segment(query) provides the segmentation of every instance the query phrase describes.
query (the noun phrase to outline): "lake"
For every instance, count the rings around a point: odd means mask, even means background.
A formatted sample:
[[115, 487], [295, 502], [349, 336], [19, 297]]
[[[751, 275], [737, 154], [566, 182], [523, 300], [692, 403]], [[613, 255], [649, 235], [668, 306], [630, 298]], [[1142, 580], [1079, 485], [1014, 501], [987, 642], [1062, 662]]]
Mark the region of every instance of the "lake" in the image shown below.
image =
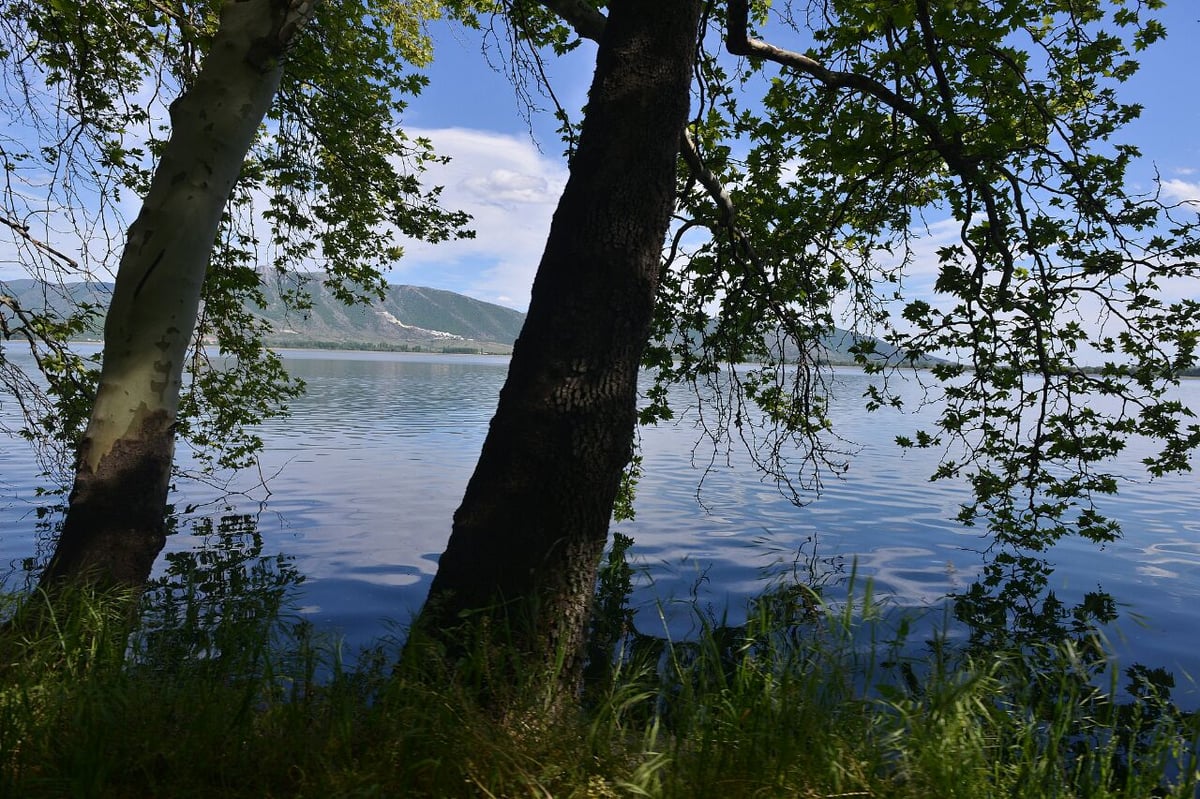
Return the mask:
[[[305, 579], [296, 596], [301, 610], [321, 628], [344, 636], [350, 650], [406, 621], [423, 599], [487, 428], [508, 363], [504, 358], [383, 353], [286, 351], [287, 369], [307, 382], [308, 394], [293, 403], [292, 416], [261, 427], [266, 446], [259, 470], [240, 473], [225, 487], [181, 480], [172, 500], [184, 514], [166, 552], [185, 553], [206, 543], [194, 532], [197, 520], [235, 513], [252, 515], [262, 536], [264, 555], [287, 554]], [[892, 440], [916, 429], [921, 415], [889, 410], [867, 413], [861, 406], [867, 378], [851, 369], [837, 369], [830, 386], [834, 427], [852, 453], [849, 470], [799, 508], [772, 482], [763, 480], [739, 445], [715, 450], [701, 429], [706, 418], [692, 408], [674, 422], [640, 431], [644, 471], [635, 502], [636, 518], [613, 527], [634, 539], [633, 557], [640, 570], [634, 602], [644, 632], [662, 632], [662, 616], [678, 636], [694, 625], [691, 599], [736, 622], [745, 599], [763, 590], [765, 576], [787, 568], [857, 571], [859, 592], [868, 577], [888, 604], [941, 622], [943, 596], [967, 587], [981, 569], [986, 538], [952, 520], [968, 491], [956, 481], [928, 482], [937, 455], [924, 451], [902, 453]], [[1108, 631], [1123, 661], [1165, 667], [1177, 676], [1176, 700], [1183, 706], [1200, 706], [1200, 693], [1189, 675], [1200, 675], [1200, 653], [1193, 637], [1200, 622], [1200, 483], [1194, 474], [1151, 480], [1138, 471], [1141, 454], [1135, 446], [1113, 470], [1132, 479], [1103, 508], [1122, 523], [1126, 537], [1104, 547], [1074, 540], [1061, 542], [1048, 556], [1056, 565], [1052, 588], [1068, 604], [1099, 588], [1115, 597], [1123, 615]], [[25, 561], [47, 545], [37, 539], [37, 468], [25, 442], [0, 437], [0, 568], [7, 564], [11, 584], [24, 578]], [[1200, 381], [1189, 381], [1179, 389], [1185, 402], [1200, 408]], [[7, 401], [0, 412], [11, 423], [16, 409]]]

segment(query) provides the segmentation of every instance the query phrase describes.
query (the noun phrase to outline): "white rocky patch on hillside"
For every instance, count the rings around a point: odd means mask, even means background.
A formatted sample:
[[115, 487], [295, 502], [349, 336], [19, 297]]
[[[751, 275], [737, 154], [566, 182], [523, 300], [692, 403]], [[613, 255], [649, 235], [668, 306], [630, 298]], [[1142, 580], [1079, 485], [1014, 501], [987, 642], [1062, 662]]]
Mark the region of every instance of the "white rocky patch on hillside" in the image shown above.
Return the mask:
[[405, 329], [418, 331], [437, 338], [464, 340], [463, 336], [443, 331], [429, 330], [415, 326], [409, 325], [404, 323], [388, 311], [380, 309], [375, 309], [377, 313], [388, 322]]

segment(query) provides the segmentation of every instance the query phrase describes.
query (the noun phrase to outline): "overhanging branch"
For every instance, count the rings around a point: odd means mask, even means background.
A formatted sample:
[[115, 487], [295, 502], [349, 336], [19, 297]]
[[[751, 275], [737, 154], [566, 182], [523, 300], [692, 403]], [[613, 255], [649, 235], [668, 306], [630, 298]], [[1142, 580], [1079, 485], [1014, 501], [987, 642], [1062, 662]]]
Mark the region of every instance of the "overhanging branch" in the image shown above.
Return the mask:
[[[938, 119], [868, 75], [829, 69], [813, 58], [749, 37], [749, 0], [728, 0], [726, 47], [730, 54], [767, 60], [808, 75], [830, 88], [854, 90], [874, 98], [911, 121], [924, 133], [933, 148], [963, 183], [973, 187], [978, 192], [988, 219], [987, 237], [992, 251], [1001, 258], [1003, 267], [1001, 282], [1002, 294], [1006, 292], [1014, 267], [1012, 251], [1004, 241], [1004, 226], [990, 183], [980, 170], [980, 159], [966, 154], [958, 136], [948, 137]], [[939, 63], [934, 63], [942, 98], [952, 110], [952, 96]], [[974, 280], [981, 287], [984, 264], [978, 259]], [[933, 46], [926, 41], [927, 50]], [[927, 30], [927, 40], [932, 34]]]
[[713, 174], [703, 162], [694, 139], [689, 131], [685, 130], [681, 141], [681, 154], [684, 161], [695, 178], [704, 188], [718, 206], [723, 224], [732, 228], [735, 224], [735, 209], [728, 191], [723, 186], [717, 176]]

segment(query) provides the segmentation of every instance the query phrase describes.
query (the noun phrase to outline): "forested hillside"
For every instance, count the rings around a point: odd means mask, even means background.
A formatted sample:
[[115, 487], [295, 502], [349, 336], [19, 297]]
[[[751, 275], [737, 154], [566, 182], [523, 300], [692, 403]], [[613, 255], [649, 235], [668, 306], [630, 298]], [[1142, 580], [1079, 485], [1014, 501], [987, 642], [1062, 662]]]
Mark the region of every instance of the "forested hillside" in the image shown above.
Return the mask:
[[[285, 287], [272, 280], [263, 281], [267, 307], [251, 309], [256, 314], [272, 325], [266, 341], [274, 346], [339, 346], [350, 348], [468, 349], [507, 353], [525, 318], [521, 312], [443, 290], [405, 285], [390, 285], [385, 299], [368, 305], [344, 306], [315, 276], [303, 285], [312, 297], [311, 306], [303, 312], [288, 311], [280, 299], [280, 293], [298, 285], [292, 280]], [[25, 279], [0, 283], [0, 293], [14, 298], [20, 308], [49, 309], [61, 314], [84, 303], [94, 304], [100, 312], [107, 306], [112, 286], [105, 283], [74, 283], [55, 285]], [[99, 338], [104, 318], [98, 313], [86, 336]]]
[[[294, 280], [283, 286], [271, 279], [264, 281], [264, 291], [268, 301], [266, 307], [252, 310], [272, 325], [266, 341], [273, 346], [442, 351], [468, 350], [501, 353], [509, 352], [525, 318], [521, 312], [445, 290], [407, 285], [390, 285], [385, 299], [368, 305], [347, 306], [336, 299], [315, 275], [303, 285], [312, 295], [312, 307], [301, 313], [290, 311], [280, 299], [280, 292], [297, 286]], [[0, 283], [2, 294], [12, 296], [23, 309], [51, 309], [60, 314], [87, 303], [96, 306], [97, 314], [85, 337], [99, 339], [103, 322], [102, 311], [108, 304], [112, 284], [95, 282], [54, 285], [25, 279]], [[834, 364], [853, 364], [852, 346], [866, 337], [837, 328], [816, 345], [823, 351], [819, 359]], [[895, 363], [904, 360], [896, 348], [877, 342], [876, 357]], [[799, 358], [802, 350], [792, 341], [783, 350], [789, 362]], [[917, 365], [929, 365], [930, 359], [920, 359]]]

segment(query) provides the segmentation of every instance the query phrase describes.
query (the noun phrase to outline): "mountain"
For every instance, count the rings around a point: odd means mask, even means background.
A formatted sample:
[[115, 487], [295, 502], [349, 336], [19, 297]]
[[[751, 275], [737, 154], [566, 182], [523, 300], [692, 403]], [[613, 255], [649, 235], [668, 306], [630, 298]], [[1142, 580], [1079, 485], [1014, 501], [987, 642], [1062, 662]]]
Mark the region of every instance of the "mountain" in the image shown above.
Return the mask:
[[[87, 333], [87, 337], [99, 337], [101, 331], [103, 314], [110, 302], [112, 284], [97, 282], [79, 282], [64, 284], [52, 284], [30, 279], [0, 281], [0, 298], [11, 297], [20, 308], [42, 314], [49, 313], [60, 318], [64, 317], [71, 311], [85, 304], [95, 306], [98, 312], [94, 323]], [[7, 319], [14, 316], [5, 303], [0, 306], [0, 314]]]
[[[821, 360], [833, 365], [857, 365], [854, 349], [872, 341], [875, 347], [866, 360], [877, 363], [895, 365], [905, 365], [927, 368], [938, 363], [948, 363], [943, 359], [931, 356], [923, 356], [910, 361], [901, 350], [893, 345], [874, 337], [835, 327], [831, 332], [820, 336], [819, 345], [822, 349]], [[784, 350], [785, 356], [789, 361], [794, 361], [799, 355], [799, 348], [790, 340]]]
[[268, 343], [277, 346], [339, 346], [347, 348], [386, 348], [443, 351], [467, 350], [508, 353], [519, 332], [526, 316], [521, 312], [448, 291], [408, 285], [389, 285], [384, 299], [368, 305], [345, 306], [314, 276], [305, 286], [312, 296], [312, 307], [302, 312], [288, 311], [279, 299], [280, 285], [273, 280], [266, 280], [267, 308], [252, 311], [270, 323], [272, 331], [267, 337]]
[[[367, 305], [345, 306], [314, 276], [304, 284], [312, 298], [311, 307], [301, 312], [287, 310], [280, 299], [281, 285], [274, 279], [265, 280], [266, 308], [250, 307], [251, 312], [268, 322], [271, 329], [265, 339], [273, 346], [356, 348], [509, 353], [524, 321], [524, 313], [447, 291], [406, 285], [389, 286], [384, 300]], [[59, 315], [83, 301], [107, 308], [112, 284], [94, 283], [49, 284], [27, 279], [0, 282], [0, 295], [12, 296], [21, 307], [39, 311], [49, 310]], [[99, 337], [103, 321], [97, 320], [87, 337]]]
[[[444, 290], [406, 285], [389, 285], [385, 299], [368, 305], [345, 306], [326, 289], [317, 275], [311, 275], [304, 286], [312, 296], [312, 307], [301, 312], [287, 310], [280, 298], [281, 289], [295, 285], [293, 277], [283, 286], [271, 275], [263, 282], [268, 305], [263, 309], [252, 307], [251, 312], [268, 322], [271, 328], [265, 340], [272, 346], [316, 348], [409, 350], [413, 351], [510, 353], [526, 316], [520, 312]], [[21, 307], [37, 310], [50, 309], [59, 314], [85, 301], [106, 309], [111, 291], [111, 284], [93, 282], [58, 285], [25, 279], [0, 282], [0, 294], [14, 297]], [[837, 329], [820, 339], [821, 359], [832, 364], [854, 364], [851, 346], [867, 337]], [[895, 364], [904, 361], [902, 355], [893, 347], [877, 340], [875, 357]], [[784, 348], [785, 357], [792, 362], [799, 356], [799, 348], [791, 341]], [[85, 337], [100, 338], [102, 321], [99, 317]], [[928, 366], [938, 359], [921, 359], [917, 365]], [[0, 305], [0, 315], [9, 313]]]

